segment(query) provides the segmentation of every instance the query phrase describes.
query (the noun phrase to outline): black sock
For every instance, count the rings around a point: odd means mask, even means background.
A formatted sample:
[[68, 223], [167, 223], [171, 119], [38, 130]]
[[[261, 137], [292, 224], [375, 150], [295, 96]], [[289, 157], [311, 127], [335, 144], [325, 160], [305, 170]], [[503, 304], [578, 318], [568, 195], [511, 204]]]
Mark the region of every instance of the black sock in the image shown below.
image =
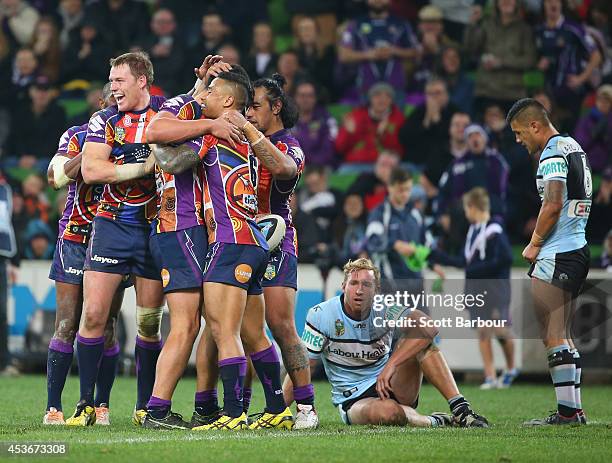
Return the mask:
[[47, 410], [52, 407], [61, 412], [62, 406], [61, 397], [67, 376], [71, 367], [73, 356], [73, 345], [66, 343], [54, 338], [50, 343], [48, 352], [47, 369], [47, 389], [48, 393]]
[[118, 344], [116, 344], [112, 347], [104, 350], [96, 384], [96, 389], [95, 406], [98, 407], [103, 404], [105, 404], [107, 408], [110, 403], [110, 394], [117, 372], [120, 349]]
[[224, 388], [224, 404], [223, 409], [225, 414], [233, 418], [237, 418], [243, 414], [243, 386], [246, 373], [246, 357], [233, 357], [224, 359], [219, 361], [219, 368], [220, 376], [222, 380]]
[[104, 348], [104, 337], [92, 338], [86, 338], [77, 333], [77, 356], [79, 368], [80, 386], [80, 397], [81, 401], [85, 401], [88, 405], [93, 405], [94, 400], [94, 389]]
[[215, 389], [206, 390], [202, 391], [196, 391], [195, 396], [194, 407], [196, 412], [200, 415], [205, 416], [210, 415], [218, 411], [219, 409], [217, 391], [216, 387]]
[[162, 348], [162, 341], [151, 342], [143, 340], [137, 336], [135, 350], [135, 354], [137, 370], [137, 395], [136, 410], [146, 409], [147, 404], [152, 394], [155, 379], [156, 363]]
[[449, 405], [451, 412], [454, 416], [459, 416], [463, 414], [466, 409], [469, 409], [470, 405], [463, 395], [459, 395], [454, 397], [448, 400]]
[[162, 399], [152, 396], [151, 397], [147, 404], [146, 408], [148, 413], [154, 418], [158, 419], [162, 419], [167, 416], [171, 409], [171, 401], [169, 400]]

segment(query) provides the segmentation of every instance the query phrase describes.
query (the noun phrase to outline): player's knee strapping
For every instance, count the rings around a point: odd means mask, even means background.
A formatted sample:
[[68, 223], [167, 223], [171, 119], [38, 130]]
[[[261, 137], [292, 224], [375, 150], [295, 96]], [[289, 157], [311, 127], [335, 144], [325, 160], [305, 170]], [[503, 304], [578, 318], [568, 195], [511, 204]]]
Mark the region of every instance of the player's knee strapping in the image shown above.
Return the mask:
[[151, 308], [136, 306], [137, 330], [138, 336], [144, 338], [152, 338], [157, 339], [161, 338], [161, 323], [163, 312], [163, 307], [157, 307]]

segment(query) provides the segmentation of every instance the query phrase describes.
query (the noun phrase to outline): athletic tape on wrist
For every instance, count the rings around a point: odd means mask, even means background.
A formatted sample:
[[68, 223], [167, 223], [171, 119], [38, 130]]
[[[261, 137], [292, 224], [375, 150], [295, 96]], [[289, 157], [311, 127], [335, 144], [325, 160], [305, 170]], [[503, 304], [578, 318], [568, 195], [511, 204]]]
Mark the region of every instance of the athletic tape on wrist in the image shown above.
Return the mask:
[[69, 183], [74, 180], [66, 175], [65, 171], [64, 166], [70, 159], [64, 156], [54, 156], [50, 164], [53, 168], [53, 177], [54, 183], [56, 188], [61, 188]]

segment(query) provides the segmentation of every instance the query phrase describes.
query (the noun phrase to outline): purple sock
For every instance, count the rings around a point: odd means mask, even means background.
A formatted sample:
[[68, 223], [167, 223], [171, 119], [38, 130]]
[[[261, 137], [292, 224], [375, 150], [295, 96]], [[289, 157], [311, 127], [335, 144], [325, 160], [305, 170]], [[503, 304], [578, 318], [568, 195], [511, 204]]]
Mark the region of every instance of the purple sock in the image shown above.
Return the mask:
[[110, 403], [110, 394], [116, 376], [120, 350], [119, 344], [116, 344], [109, 348], [105, 348], [103, 352], [103, 356], [96, 384], [96, 389], [95, 406], [98, 407], [104, 403], [108, 407]]
[[149, 342], [143, 340], [137, 336], [136, 338], [135, 353], [137, 377], [137, 397], [136, 410], [146, 409], [147, 405], [152, 393], [155, 380], [156, 364], [162, 348], [162, 341]]
[[248, 413], [248, 410], [250, 405], [252, 394], [252, 390], [251, 388], [247, 388], [245, 387], [243, 391], [243, 409], [245, 413]]
[[53, 338], [49, 344], [47, 364], [47, 389], [48, 395], [47, 410], [53, 407], [61, 411], [62, 409], [61, 397], [67, 376], [69, 373], [73, 357], [73, 345], [69, 344], [57, 339]]
[[146, 406], [147, 411], [153, 418], [161, 419], [165, 417], [171, 409], [171, 400], [160, 399], [159, 397], [151, 396]]
[[312, 384], [307, 385], [293, 388], [294, 399], [297, 404], [310, 405], [314, 406], [314, 388]]
[[253, 365], [262, 385], [264, 391], [266, 402], [266, 411], [273, 413], [281, 413], [286, 407], [284, 399], [280, 377], [280, 363], [277, 352], [272, 344], [269, 347], [259, 352], [250, 355]]
[[94, 400], [94, 390], [101, 360], [103, 355], [104, 345], [104, 336], [93, 338], [86, 338], [77, 333], [77, 356], [79, 368], [80, 386], [80, 400], [84, 401], [88, 404], [93, 405]]
[[224, 388], [224, 405], [223, 409], [225, 414], [233, 418], [238, 417], [243, 413], [243, 386], [246, 373], [246, 357], [231, 357], [219, 361], [219, 369]]
[[213, 389], [195, 392], [195, 396], [194, 407], [197, 413], [204, 416], [212, 414], [219, 410], [217, 390], [216, 388]]

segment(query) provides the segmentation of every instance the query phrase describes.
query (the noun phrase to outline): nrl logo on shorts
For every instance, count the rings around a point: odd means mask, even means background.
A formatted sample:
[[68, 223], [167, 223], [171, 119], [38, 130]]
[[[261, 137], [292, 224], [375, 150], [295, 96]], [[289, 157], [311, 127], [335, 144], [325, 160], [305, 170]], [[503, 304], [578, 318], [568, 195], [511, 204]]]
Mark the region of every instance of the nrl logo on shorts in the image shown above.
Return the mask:
[[345, 333], [345, 329], [343, 321], [339, 319], [336, 319], [335, 324], [335, 335], [337, 336], [341, 336]]
[[270, 263], [267, 267], [264, 276], [264, 278], [268, 280], [272, 280], [276, 275], [276, 269], [274, 265]]

